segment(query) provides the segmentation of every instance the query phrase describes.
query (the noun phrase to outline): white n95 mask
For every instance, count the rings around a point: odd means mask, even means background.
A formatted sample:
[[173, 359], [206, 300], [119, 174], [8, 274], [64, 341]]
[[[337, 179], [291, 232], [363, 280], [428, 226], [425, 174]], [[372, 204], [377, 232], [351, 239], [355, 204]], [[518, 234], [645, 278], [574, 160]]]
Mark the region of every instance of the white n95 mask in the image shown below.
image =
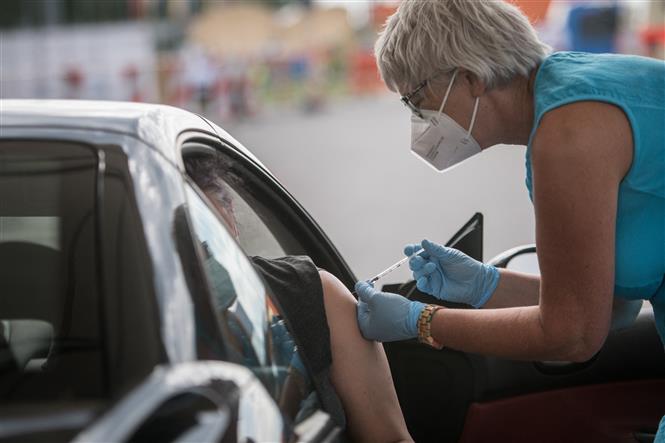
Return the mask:
[[412, 134], [411, 141], [411, 151], [423, 161], [438, 171], [443, 172], [471, 157], [481, 152], [481, 148], [471, 134], [474, 125], [479, 103], [479, 97], [476, 98], [470, 125], [468, 132], [447, 115], [442, 112], [447, 100], [458, 71], [456, 70], [453, 75], [441, 105], [438, 111], [422, 110], [423, 119], [413, 114], [411, 121]]

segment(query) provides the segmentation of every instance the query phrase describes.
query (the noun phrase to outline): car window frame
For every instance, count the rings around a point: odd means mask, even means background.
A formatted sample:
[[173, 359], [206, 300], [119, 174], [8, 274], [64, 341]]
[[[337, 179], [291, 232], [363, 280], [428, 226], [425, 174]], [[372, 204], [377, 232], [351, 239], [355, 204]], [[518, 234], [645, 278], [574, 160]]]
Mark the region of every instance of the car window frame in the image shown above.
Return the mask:
[[[271, 225], [263, 221], [288, 255], [308, 255], [320, 267], [336, 276], [347, 288], [352, 289], [357, 280], [353, 272], [332, 242], [312, 217], [265, 167], [243, 152], [232, 142], [220, 136], [215, 129], [215, 134], [202, 131], [186, 131], [180, 135], [178, 146], [180, 150], [185, 141], [198, 141], [211, 147], [234, 165], [233, 171], [243, 182], [246, 191], [265, 208], [270, 208], [283, 229], [288, 232], [288, 236], [295, 238], [301, 247], [294, 251], [280, 232], [276, 233]], [[181, 155], [179, 155], [180, 166], [184, 172]], [[250, 205], [260, 218], [262, 214]]]
[[[154, 366], [169, 361], [162, 332], [162, 320], [159, 307], [158, 297], [153, 278], [155, 274], [153, 259], [146, 236], [144, 222], [139, 209], [136, 194], [136, 190], [131, 179], [131, 172], [129, 168], [130, 157], [120, 143], [116, 144], [103, 143], [92, 146], [99, 151], [103, 157], [104, 167], [99, 173], [102, 184], [99, 193], [99, 215], [100, 219], [99, 238], [101, 247], [99, 257], [100, 284], [103, 288], [103, 304], [102, 309], [106, 324], [108, 324], [109, 316], [106, 311], [109, 306], [117, 309], [118, 300], [112, 299], [108, 289], [105, 261], [110, 259], [105, 237], [103, 233], [106, 221], [103, 212], [106, 207], [107, 181], [112, 178], [109, 164], [123, 173], [122, 179], [129, 211], [134, 225], [131, 229], [136, 229], [137, 242], [134, 246], [137, 250], [138, 257], [134, 257], [144, 271], [143, 282], [147, 287], [147, 300], [146, 300], [150, 326], [157, 339]], [[121, 336], [128, 333], [110, 328], [116, 341], [121, 340]], [[130, 386], [116, 386], [111, 382], [111, 391], [120, 388], [119, 392], [123, 392]], [[104, 334], [110, 334], [108, 326]], [[107, 358], [114, 354], [108, 353]]]

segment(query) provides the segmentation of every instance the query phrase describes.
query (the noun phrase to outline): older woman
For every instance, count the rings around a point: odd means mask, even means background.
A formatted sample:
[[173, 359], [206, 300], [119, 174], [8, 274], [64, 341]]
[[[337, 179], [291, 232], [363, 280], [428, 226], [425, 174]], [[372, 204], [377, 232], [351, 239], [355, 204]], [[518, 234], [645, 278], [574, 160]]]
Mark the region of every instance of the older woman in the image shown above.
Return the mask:
[[[633, 56], [557, 52], [551, 55], [520, 11], [506, 2], [485, 0], [404, 0], [395, 14], [390, 17], [376, 45], [376, 57], [384, 81], [412, 111], [412, 151], [437, 170], [445, 170], [484, 149], [500, 143], [526, 145], [526, 183], [535, 208], [537, 249], [541, 273], [540, 278], [486, 266], [457, 251], [424, 240], [422, 246], [425, 251], [409, 260], [419, 289], [440, 299], [470, 304], [483, 310], [441, 309], [378, 291], [362, 281], [355, 287], [359, 294], [358, 321], [366, 338], [385, 341], [413, 338], [459, 350], [516, 359], [586, 361], [598, 351], [609, 333], [614, 298], [651, 301], [659, 332], [665, 341], [665, 62]], [[409, 255], [422, 245], [411, 245], [404, 250]]]

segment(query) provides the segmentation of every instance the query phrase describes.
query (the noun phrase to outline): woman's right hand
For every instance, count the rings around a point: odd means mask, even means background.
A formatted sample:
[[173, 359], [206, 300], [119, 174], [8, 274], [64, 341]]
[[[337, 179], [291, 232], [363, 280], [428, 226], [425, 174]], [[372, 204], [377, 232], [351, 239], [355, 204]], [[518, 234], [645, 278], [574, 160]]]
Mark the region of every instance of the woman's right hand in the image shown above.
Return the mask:
[[[489, 299], [497, 287], [500, 275], [496, 267], [484, 264], [453, 248], [449, 248], [423, 239], [421, 244], [407, 245], [404, 250], [405, 255], [410, 256], [409, 265], [418, 289], [441, 300], [468, 304], [478, 308], [482, 307]], [[411, 256], [422, 247], [424, 251], [417, 255]]]

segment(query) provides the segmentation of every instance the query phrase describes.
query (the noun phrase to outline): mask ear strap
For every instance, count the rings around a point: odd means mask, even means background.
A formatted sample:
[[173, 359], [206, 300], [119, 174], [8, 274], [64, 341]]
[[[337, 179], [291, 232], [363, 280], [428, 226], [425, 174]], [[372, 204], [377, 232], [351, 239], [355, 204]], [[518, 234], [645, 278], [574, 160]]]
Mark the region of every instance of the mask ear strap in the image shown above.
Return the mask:
[[474, 125], [477, 114], [479, 103], [479, 98], [481, 97], [476, 97], [470, 125], [466, 136], [470, 136]]
[[438, 112], [439, 116], [441, 114], [446, 103], [449, 95], [451, 91], [453, 85], [457, 74], [458, 73], [458, 69], [457, 68], [454, 72], [448, 87], [445, 94], [442, 102]]

